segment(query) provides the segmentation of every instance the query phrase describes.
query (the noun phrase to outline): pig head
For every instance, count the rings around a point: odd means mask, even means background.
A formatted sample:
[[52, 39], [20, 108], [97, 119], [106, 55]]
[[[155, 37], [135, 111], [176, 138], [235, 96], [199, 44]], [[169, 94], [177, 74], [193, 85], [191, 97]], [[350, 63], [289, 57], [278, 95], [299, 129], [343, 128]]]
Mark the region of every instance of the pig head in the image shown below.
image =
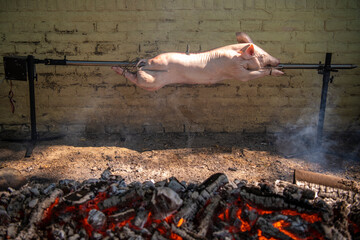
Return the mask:
[[269, 75], [280, 76], [283, 72], [273, 68], [279, 64], [279, 60], [273, 57], [259, 47], [255, 45], [247, 34], [239, 32], [236, 36], [238, 44], [230, 45], [204, 52], [198, 53], [175, 53], [177, 52], [164, 53], [150, 59], [143, 59], [138, 62], [136, 73], [130, 72], [120, 67], [112, 67], [113, 70], [138, 86], [144, 89], [151, 91], [157, 90], [166, 85], [173, 84], [213, 84], [228, 79], [233, 79], [241, 81], [247, 81]]

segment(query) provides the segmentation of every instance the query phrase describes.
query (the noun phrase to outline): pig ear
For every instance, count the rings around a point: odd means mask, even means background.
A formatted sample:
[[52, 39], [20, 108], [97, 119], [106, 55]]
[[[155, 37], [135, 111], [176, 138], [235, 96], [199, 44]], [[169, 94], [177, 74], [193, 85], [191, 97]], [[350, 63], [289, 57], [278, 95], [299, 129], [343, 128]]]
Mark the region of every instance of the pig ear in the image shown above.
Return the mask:
[[238, 43], [253, 43], [253, 41], [251, 39], [246, 33], [242, 32], [238, 32], [237, 31], [236, 36]]
[[252, 58], [255, 54], [255, 49], [253, 44], [249, 44], [248, 47], [247, 45], [245, 50], [243, 50], [239, 51], [239, 52], [244, 59], [248, 59]]

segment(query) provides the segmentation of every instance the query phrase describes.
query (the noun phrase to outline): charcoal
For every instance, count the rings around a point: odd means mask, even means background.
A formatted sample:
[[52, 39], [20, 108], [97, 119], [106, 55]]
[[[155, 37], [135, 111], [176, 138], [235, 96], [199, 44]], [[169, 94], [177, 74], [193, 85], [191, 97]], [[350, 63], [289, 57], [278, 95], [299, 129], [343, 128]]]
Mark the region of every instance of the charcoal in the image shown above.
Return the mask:
[[151, 200], [153, 212], [154, 212], [154, 217], [159, 219], [163, 219], [181, 207], [183, 201], [176, 192], [171, 189], [172, 188], [164, 187], [157, 187], [155, 191]]
[[10, 223], [7, 229], [7, 234], [8, 238], [13, 239], [15, 238], [17, 234], [18, 228], [19, 227], [18, 224], [14, 223]]
[[101, 175], [101, 179], [106, 181], [110, 179], [111, 173], [109, 168], [105, 170], [104, 170], [102, 174]]
[[10, 221], [10, 217], [4, 207], [0, 205], [0, 225], [5, 225], [9, 223]]
[[40, 194], [39, 190], [37, 189], [39, 188], [34, 188], [36, 187], [30, 189], [31, 193], [35, 196], [39, 196]]
[[[81, 183], [70, 180], [61, 180], [58, 184], [30, 183], [19, 190], [12, 190], [0, 193], [0, 238], [23, 239], [68, 239], [72, 240], [89, 239], [136, 239], [140, 240], [145, 239], [256, 239], [260, 238], [291, 239], [288, 234], [279, 230], [283, 228], [300, 239], [306, 239], [310, 237], [329, 239], [357, 239], [359, 234], [360, 211], [359, 194], [327, 187], [303, 184], [297, 185], [283, 181], [276, 181], [274, 185], [264, 181], [257, 183], [235, 180], [235, 184], [229, 184], [227, 177], [222, 173], [215, 174], [200, 184], [179, 182], [175, 177], [156, 183], [149, 181], [126, 184], [123, 178], [111, 175], [109, 171], [105, 171], [100, 179], [90, 179]], [[315, 220], [305, 220], [312, 214]], [[313, 236], [309, 234], [309, 230], [317, 234]], [[274, 223], [283, 225], [275, 227]]]
[[59, 188], [60, 188], [65, 192], [63, 193], [67, 193], [75, 191], [79, 189], [81, 185], [78, 181], [67, 179], [63, 180], [60, 180], [59, 183]]
[[127, 186], [130, 188], [142, 188], [142, 184], [140, 182], [136, 181], [131, 183]]
[[171, 231], [176, 234], [183, 238], [185, 240], [195, 240], [195, 238], [194, 238], [185, 231], [179, 228], [177, 228], [173, 223], [171, 226]]
[[78, 232], [80, 236], [81, 240], [83, 238], [88, 239], [88, 235], [85, 229], [83, 227], [82, 230], [81, 228], [79, 232]]
[[235, 179], [234, 182], [237, 186], [237, 187], [241, 189], [242, 187], [247, 185], [247, 180], [241, 180]]
[[103, 235], [99, 233], [95, 232], [93, 232], [92, 237], [93, 240], [98, 240], [103, 239]]
[[192, 193], [190, 198], [189, 198], [184, 202], [183, 206], [180, 210], [175, 216], [175, 223], [177, 224], [181, 217], [187, 221], [192, 220], [195, 216], [199, 208], [203, 207], [207, 200], [221, 187], [228, 183], [228, 180], [225, 174], [218, 173], [213, 175], [207, 179]]
[[150, 190], [154, 190], [155, 188], [155, 184], [151, 181], [146, 181], [142, 184], [142, 188], [145, 190], [150, 189]]
[[167, 180], [162, 180], [164, 181], [160, 181], [155, 183], [155, 187], [165, 187], [167, 183]]
[[116, 195], [120, 195], [124, 193], [128, 190], [130, 190], [125, 186], [124, 186], [123, 182], [115, 182], [110, 185], [110, 192], [109, 190], [110, 196]]
[[100, 183], [101, 181], [101, 179], [88, 179], [84, 181], [83, 181], [82, 185], [96, 185]]
[[272, 186], [268, 183], [260, 183], [259, 185], [261, 189], [262, 192], [265, 193], [270, 194], [274, 194], [275, 192], [274, 187]]
[[79, 240], [80, 239], [80, 235], [79, 234], [75, 234], [71, 236], [67, 239], [70, 240]]
[[161, 235], [160, 234], [160, 233], [156, 231], [152, 236], [151, 240], [168, 240], [168, 238], [166, 238]]
[[137, 201], [138, 201], [144, 197], [144, 193], [141, 188], [133, 188], [120, 195], [113, 196], [109, 198], [106, 199], [98, 204], [98, 206], [100, 210], [105, 209], [112, 207], [118, 206], [119, 207], [123, 207], [131, 205]]
[[53, 229], [52, 232], [53, 238], [56, 240], [64, 240], [66, 239], [66, 235], [65, 232], [61, 229]]
[[103, 227], [106, 221], [106, 217], [105, 214], [100, 211], [96, 210], [97, 209], [92, 209], [91, 211], [90, 209], [89, 215], [87, 220], [88, 222], [95, 230], [100, 229]]
[[44, 188], [42, 192], [46, 195], [50, 194], [56, 187], [56, 185], [57, 184], [53, 183], [51, 184], [47, 187], [45, 189]]
[[113, 237], [115, 236], [112, 230], [111, 229], [107, 229], [106, 232], [107, 237], [111, 238], [115, 238]]
[[226, 240], [232, 240], [233, 238], [233, 237], [228, 230], [219, 230], [221, 231], [214, 232], [213, 235], [214, 238]]
[[38, 203], [39, 199], [38, 198], [34, 198], [36, 199], [32, 199], [29, 203], [28, 205], [30, 208], [34, 208]]
[[278, 229], [273, 226], [272, 224], [267, 221], [262, 217], [259, 217], [258, 221], [257, 219], [257, 227], [262, 231], [264, 236], [271, 237], [276, 237], [280, 239], [287, 240], [292, 240], [292, 238], [287, 235], [283, 233]]
[[135, 216], [136, 212], [134, 209], [129, 209], [127, 210], [126, 210], [122, 212], [117, 213], [109, 216], [107, 217], [111, 220], [115, 220], [113, 221], [120, 222], [125, 221], [125, 220], [130, 218], [131, 217]]
[[186, 190], [190, 192], [194, 191], [197, 186], [195, 183], [189, 183]]
[[175, 177], [171, 177], [170, 179], [169, 177], [169, 184], [168, 182], [167, 187], [171, 188], [173, 190], [177, 193], [179, 194], [185, 191], [186, 189], [184, 185], [178, 181]]
[[198, 229], [198, 235], [202, 237], [205, 237], [207, 234], [209, 227], [211, 227], [212, 223], [212, 220], [214, 212], [218, 205], [221, 199], [222, 198], [218, 195], [214, 196], [216, 197], [213, 197], [210, 203], [204, 210], [205, 214], [201, 219]]
[[146, 210], [146, 209], [142, 207], [138, 209], [137, 212], [136, 216], [133, 221], [133, 225], [141, 229], [143, 228], [148, 219], [148, 218], [150, 211]]

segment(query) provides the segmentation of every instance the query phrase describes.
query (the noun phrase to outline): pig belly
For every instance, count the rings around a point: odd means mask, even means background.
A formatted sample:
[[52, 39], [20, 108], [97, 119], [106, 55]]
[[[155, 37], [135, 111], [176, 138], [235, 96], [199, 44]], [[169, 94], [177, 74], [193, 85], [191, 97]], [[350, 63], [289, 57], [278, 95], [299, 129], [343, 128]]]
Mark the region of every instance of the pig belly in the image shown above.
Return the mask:
[[162, 54], [153, 59], [148, 60], [148, 64], [139, 70], [137, 75], [139, 80], [144, 87], [150, 87], [160, 88], [167, 84], [212, 84], [227, 78], [220, 66], [219, 68], [217, 59], [210, 59], [210, 57], [205, 54], [193, 54], [189, 55], [178, 53], [168, 53], [166, 54]]

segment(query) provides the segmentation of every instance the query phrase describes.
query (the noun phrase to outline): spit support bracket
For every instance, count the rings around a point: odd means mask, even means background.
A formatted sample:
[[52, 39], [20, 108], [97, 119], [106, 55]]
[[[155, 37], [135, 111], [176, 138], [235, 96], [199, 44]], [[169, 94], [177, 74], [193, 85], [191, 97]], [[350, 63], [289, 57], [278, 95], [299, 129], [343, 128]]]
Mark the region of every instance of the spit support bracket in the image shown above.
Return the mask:
[[[136, 68], [139, 61], [94, 61], [72, 60], [67, 60], [65, 55], [64, 59], [44, 59], [42, 60], [34, 58], [31, 54], [26, 57], [22, 56], [4, 56], [5, 79], [9, 80], [28, 81], [29, 85], [30, 111], [31, 138], [29, 147], [27, 150], [25, 157], [30, 157], [35, 146], [36, 142], [40, 140], [36, 127], [35, 96], [34, 85], [34, 81], [37, 80], [36, 68], [36, 64], [68, 66], [117, 66], [127, 68]], [[325, 113], [328, 86], [329, 82], [332, 82], [333, 77], [330, 78], [330, 72], [334, 72], [340, 69], [352, 69], [358, 66], [351, 64], [331, 64], [331, 53], [326, 53], [325, 64], [300, 64], [280, 64], [274, 68], [279, 69], [316, 69], [318, 73], [323, 75], [323, 82], [320, 107], [316, 143], [321, 146]]]

